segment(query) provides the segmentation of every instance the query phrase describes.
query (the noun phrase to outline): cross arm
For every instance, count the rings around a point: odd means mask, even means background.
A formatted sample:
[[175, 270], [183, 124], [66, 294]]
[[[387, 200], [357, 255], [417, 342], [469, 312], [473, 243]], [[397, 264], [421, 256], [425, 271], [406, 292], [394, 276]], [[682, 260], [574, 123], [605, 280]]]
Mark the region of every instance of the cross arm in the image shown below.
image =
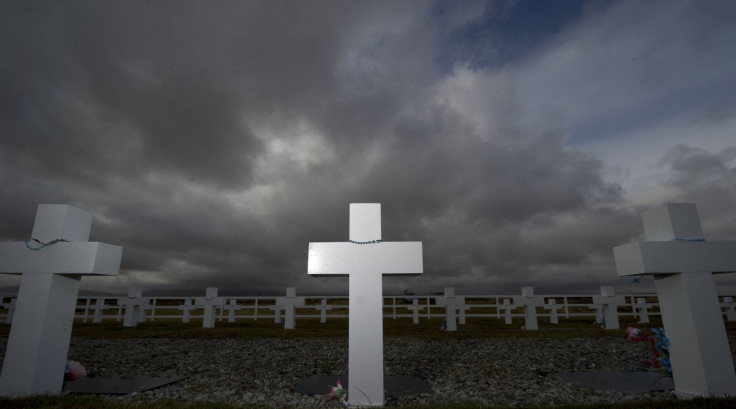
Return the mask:
[[331, 243], [309, 243], [308, 271], [309, 275], [330, 275], [345, 276], [354, 274], [409, 275], [417, 275], [423, 273], [422, 242], [386, 242], [362, 245], [344, 242], [335, 242]]
[[29, 273], [54, 273], [72, 275], [118, 275], [123, 247], [95, 242], [67, 242], [57, 243], [37, 251], [33, 251], [26, 248], [23, 242], [0, 244], [0, 273], [16, 274]]
[[514, 306], [518, 307], [523, 306], [545, 306], [543, 297], [539, 296], [529, 297], [521, 295], [515, 296], [514, 295], [513, 299]]
[[676, 241], [651, 241], [649, 242], [637, 242], [615, 247], [614, 254], [617, 271], [620, 276], [670, 274], [688, 272], [723, 273], [736, 271], [736, 242], [698, 242]]

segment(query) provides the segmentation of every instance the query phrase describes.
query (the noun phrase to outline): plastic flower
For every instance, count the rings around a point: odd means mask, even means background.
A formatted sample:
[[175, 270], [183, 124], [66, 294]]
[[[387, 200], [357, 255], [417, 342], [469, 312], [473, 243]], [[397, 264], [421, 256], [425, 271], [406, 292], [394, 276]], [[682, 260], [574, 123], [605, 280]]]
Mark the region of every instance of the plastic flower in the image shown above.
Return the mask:
[[79, 362], [68, 360], [66, 365], [65, 372], [65, 380], [71, 381], [83, 378], [87, 375], [85, 369]]
[[339, 399], [343, 398], [347, 395], [347, 391], [344, 390], [341, 383], [341, 379], [337, 381], [337, 386], [330, 387], [329, 395], [328, 396], [330, 400], [335, 399]]
[[669, 353], [669, 341], [665, 334], [664, 329], [660, 328], [652, 328], [652, 332], [654, 333], [654, 337], [647, 335], [643, 335], [640, 330], [629, 326], [626, 331], [629, 339], [635, 342], [641, 342], [648, 346], [654, 358], [645, 360], [645, 364], [653, 368], [659, 369], [662, 374], [666, 376], [672, 376], [672, 371]]

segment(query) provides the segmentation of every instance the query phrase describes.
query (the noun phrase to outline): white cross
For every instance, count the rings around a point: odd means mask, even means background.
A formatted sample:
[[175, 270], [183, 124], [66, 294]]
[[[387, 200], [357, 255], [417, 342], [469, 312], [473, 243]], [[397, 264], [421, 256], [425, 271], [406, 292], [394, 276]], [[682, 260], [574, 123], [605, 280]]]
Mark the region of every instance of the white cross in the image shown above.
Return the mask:
[[446, 287], [444, 290], [444, 296], [436, 298], [436, 306], [444, 306], [446, 310], [446, 331], [457, 331], [457, 310], [465, 308], [465, 297], [455, 296], [455, 292], [453, 287]]
[[327, 311], [333, 309], [333, 306], [329, 306], [327, 305], [327, 301], [324, 297], [321, 301], [321, 305], [315, 306], [314, 308], [320, 311], [320, 323], [326, 323], [327, 317]]
[[135, 327], [140, 322], [144, 322], [146, 311], [149, 307], [151, 299], [142, 297], [142, 289], [135, 287], [130, 287], [127, 296], [118, 298], [117, 302], [120, 307], [125, 307], [124, 320], [123, 327]]
[[619, 323], [617, 306], [625, 304], [623, 296], [616, 296], [615, 294], [614, 287], [610, 286], [600, 286], [601, 294], [593, 296], [593, 302], [597, 305], [601, 307], [602, 311], [601, 311], [605, 324], [605, 329], [611, 330], [620, 328]]
[[279, 324], [281, 323], [281, 311], [285, 310], [284, 309], [283, 306], [278, 305], [268, 306], [269, 309], [274, 311], [274, 323]]
[[419, 322], [419, 311], [424, 309], [427, 308], [423, 305], [419, 305], [418, 300], [419, 299], [414, 298], [411, 305], [407, 307], [410, 311], [411, 309], [413, 313], [413, 324], [418, 324]]
[[228, 304], [224, 306], [224, 309], [228, 311], [228, 323], [232, 323], [236, 322], [236, 311], [238, 311], [244, 308], [245, 307], [237, 305], [237, 300], [235, 299], [231, 299]]
[[502, 305], [498, 305], [497, 309], [500, 311], [504, 311], [505, 324], [509, 325], [512, 324], [512, 318], [511, 311], [517, 308], [516, 307], [511, 305], [511, 300], [507, 298], [505, 298]]
[[[66, 205], [39, 205], [31, 237], [43, 243], [48, 243], [58, 239], [66, 240], [34, 251], [29, 250], [23, 242], [0, 244], [0, 273], [22, 274], [14, 320], [10, 332], [0, 382], [0, 396], [16, 396], [48, 393], [57, 395], [61, 390], [81, 277], [85, 275], [118, 275], [123, 247], [88, 241], [94, 215], [86, 211]], [[40, 244], [28, 242], [31, 247], [39, 247]]]
[[332, 275], [349, 276], [349, 379], [348, 396], [350, 405], [369, 406], [382, 406], [384, 402], [383, 341], [383, 314], [382, 275], [422, 274], [423, 270], [422, 242], [383, 242], [371, 244], [356, 244], [362, 242], [370, 242], [381, 240], [381, 215], [380, 204], [350, 204], [350, 226], [349, 239], [354, 242], [309, 243], [308, 273], [315, 276], [324, 275]]
[[204, 309], [203, 318], [203, 328], [215, 328], [215, 312], [217, 307], [223, 308], [224, 300], [222, 297], [218, 297], [218, 288], [208, 287], [204, 298], [200, 297], [196, 298], [195, 303], [196, 305], [201, 307]]
[[189, 323], [191, 319], [191, 311], [195, 310], [199, 308], [198, 306], [194, 305], [194, 300], [191, 298], [186, 298], [184, 304], [176, 307], [177, 309], [182, 310], [182, 323]]
[[637, 298], [636, 303], [632, 307], [639, 317], [639, 323], [649, 323], [649, 319], [648, 310], [651, 305], [652, 304], [648, 304], [646, 298]]
[[93, 323], [101, 323], [102, 321], [103, 311], [110, 308], [109, 306], [105, 305], [105, 298], [97, 298], [95, 304], [90, 306], [89, 309], [93, 310]]
[[676, 392], [683, 395], [706, 396], [736, 395], [736, 377], [712, 273], [736, 272], [736, 242], [705, 242], [697, 210], [695, 204], [669, 204], [643, 212], [642, 217], [647, 241], [631, 243], [613, 248], [618, 276], [653, 275], [658, 296], [663, 324], [670, 342], [670, 356]]
[[284, 329], [291, 330], [295, 328], [295, 307], [301, 307], [305, 305], [305, 297], [296, 297], [296, 289], [293, 287], [287, 287], [286, 292], [286, 297], [277, 297], [275, 303], [274, 307], [284, 310]]
[[546, 306], [545, 304], [544, 308], [550, 311], [550, 323], [553, 324], [557, 324], [559, 323], [558, 316], [558, 310], [562, 309], [562, 305], [558, 305], [556, 304], [556, 300], [553, 298], [548, 300]]
[[543, 297], [535, 297], [534, 294], [533, 287], [522, 287], [522, 296], [514, 296], [514, 306], [523, 306], [525, 317], [525, 330], [537, 330], [538, 326], [536, 310], [536, 307], [545, 305]]

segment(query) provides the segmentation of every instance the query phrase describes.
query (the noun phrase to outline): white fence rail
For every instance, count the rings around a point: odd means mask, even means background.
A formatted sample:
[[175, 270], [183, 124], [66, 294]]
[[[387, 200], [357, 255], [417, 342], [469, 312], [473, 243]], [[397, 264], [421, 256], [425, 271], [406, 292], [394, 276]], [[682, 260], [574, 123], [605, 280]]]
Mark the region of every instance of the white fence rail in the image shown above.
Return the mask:
[[[217, 320], [240, 320], [277, 319], [279, 311], [276, 307], [277, 297], [264, 297], [235, 296], [222, 298], [223, 303], [216, 308]], [[537, 307], [537, 316], [542, 320], [549, 319], [552, 315], [550, 300], [554, 301], [559, 319], [584, 318], [600, 319], [600, 305], [594, 302], [594, 295], [539, 295], [544, 301], [544, 306]], [[523, 307], [513, 305], [514, 295], [475, 295], [465, 296], [465, 305], [459, 311], [464, 318], [489, 318], [504, 319], [507, 307], [512, 318], [524, 317]], [[384, 318], [393, 319], [413, 318], [415, 314], [412, 303], [415, 298], [421, 311], [417, 313], [420, 320], [445, 317], [445, 307], [436, 305], [440, 295], [403, 296], [384, 296]], [[190, 308], [190, 319], [203, 319], [203, 306], [193, 305], [197, 297], [140, 297], [149, 301], [143, 307], [145, 315], [142, 320], [149, 321], [164, 319], [183, 320], [186, 305]], [[305, 305], [295, 307], [295, 319], [348, 319], [348, 296], [305, 296]], [[127, 297], [79, 297], [75, 317], [85, 322], [92, 321], [96, 311], [101, 310], [97, 318], [121, 321], [126, 307], [120, 303]], [[641, 307], [645, 307], [647, 316], [659, 316], [659, 307], [656, 294], [630, 294], [622, 296], [625, 302], [617, 307], [618, 317], [640, 317]], [[15, 295], [0, 295], [0, 323], [11, 323]], [[719, 297], [723, 313], [729, 320], [736, 319], [736, 305], [731, 297]], [[509, 300], [510, 305], [504, 305], [504, 300]]]

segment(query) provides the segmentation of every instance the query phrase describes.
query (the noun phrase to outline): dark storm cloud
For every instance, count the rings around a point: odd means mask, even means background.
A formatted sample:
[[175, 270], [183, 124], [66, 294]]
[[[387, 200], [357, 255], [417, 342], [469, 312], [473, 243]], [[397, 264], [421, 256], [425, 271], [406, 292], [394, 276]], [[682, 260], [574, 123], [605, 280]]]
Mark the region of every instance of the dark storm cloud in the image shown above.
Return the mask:
[[708, 240], [736, 240], [734, 205], [736, 205], [736, 146], [724, 149], [719, 152], [710, 152], [702, 149], [684, 145], [679, 145], [666, 152], [659, 164], [672, 170], [667, 185], [671, 188], [670, 196], [672, 201], [691, 202], [697, 204], [704, 231]]
[[[501, 54], [492, 40], [477, 49], [477, 63], [455, 59], [472, 51], [468, 47], [440, 62], [437, 51], [477, 26], [505, 18], [514, 11], [514, 3], [336, 2], [256, 2], [3, 3], [0, 7], [0, 54], [7, 63], [0, 66], [0, 110], [3, 138], [0, 148], [0, 212], [3, 216], [2, 240], [25, 240], [29, 236], [37, 203], [70, 203], [95, 213], [92, 239], [125, 247], [120, 278], [84, 281], [89, 288], [122, 291], [131, 283], [157, 289], [218, 287], [228, 290], [278, 292], [294, 284], [301, 291], [345, 291], [346, 279], [315, 280], [305, 274], [309, 241], [340, 241], [348, 239], [348, 202], [381, 202], [384, 240], [421, 240], [424, 244], [425, 275], [410, 279], [387, 279], [387, 291], [411, 288], [437, 289], [447, 285], [478, 291], [516, 291], [523, 285], [587, 289], [616, 281], [610, 248], [639, 238], [639, 209], [628, 205], [621, 189], [603, 178], [605, 162], [565, 144], [570, 134], [555, 121], [521, 125], [520, 81], [511, 68], [482, 67], [478, 62]], [[664, 162], [674, 170], [672, 184], [690, 192], [692, 185], [692, 153], [674, 153]], [[729, 186], [721, 167], [704, 170], [703, 175], [720, 175], [719, 189]]]

